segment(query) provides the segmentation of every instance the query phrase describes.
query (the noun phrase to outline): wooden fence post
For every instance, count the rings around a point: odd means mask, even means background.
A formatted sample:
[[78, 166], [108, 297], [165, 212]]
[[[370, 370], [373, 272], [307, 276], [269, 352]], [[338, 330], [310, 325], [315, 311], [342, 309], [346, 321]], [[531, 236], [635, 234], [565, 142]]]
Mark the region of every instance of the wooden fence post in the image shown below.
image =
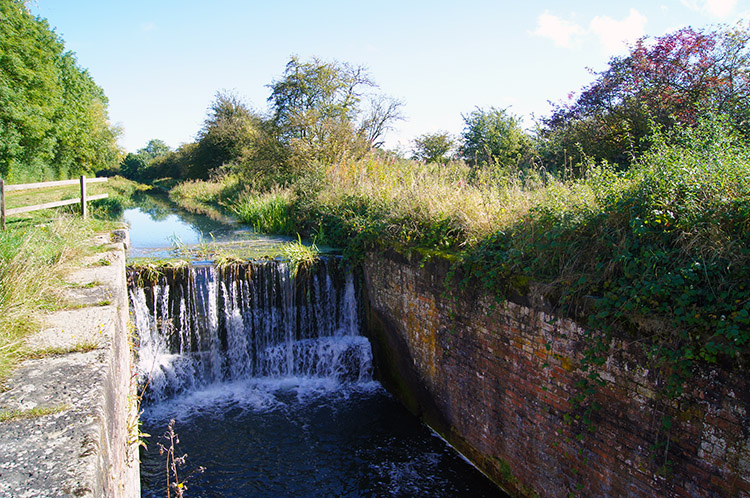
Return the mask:
[[5, 197], [5, 184], [3, 179], [0, 179], [0, 229], [5, 230], [6, 226], [6, 218]]
[[86, 203], [86, 177], [82, 175], [80, 178], [81, 198], [81, 205], [82, 217], [84, 220], [87, 218]]

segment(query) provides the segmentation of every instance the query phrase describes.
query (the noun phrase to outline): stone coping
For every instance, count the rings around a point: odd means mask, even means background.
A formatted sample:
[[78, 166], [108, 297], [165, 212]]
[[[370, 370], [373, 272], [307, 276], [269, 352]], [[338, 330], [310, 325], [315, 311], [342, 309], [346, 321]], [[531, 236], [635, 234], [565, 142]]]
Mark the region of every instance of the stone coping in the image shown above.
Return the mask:
[[91, 244], [108, 245], [107, 250], [84, 259], [82, 265], [65, 277], [63, 293], [71, 307], [49, 314], [41, 331], [26, 339], [38, 351], [46, 351], [38, 358], [25, 360], [0, 387], [0, 410], [11, 412], [42, 410], [44, 414], [0, 422], [0, 496], [16, 498], [39, 497], [138, 497], [140, 493], [137, 435], [137, 410], [132, 379], [132, 358], [128, 338], [128, 305], [125, 278], [125, 253], [122, 241], [110, 245], [110, 234], [96, 236]]

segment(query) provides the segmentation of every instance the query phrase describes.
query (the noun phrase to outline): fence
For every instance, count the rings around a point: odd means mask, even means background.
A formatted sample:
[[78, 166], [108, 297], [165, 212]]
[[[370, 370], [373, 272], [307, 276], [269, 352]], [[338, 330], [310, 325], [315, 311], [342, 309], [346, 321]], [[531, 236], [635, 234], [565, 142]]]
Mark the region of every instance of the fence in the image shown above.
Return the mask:
[[[93, 183], [106, 182], [108, 178], [92, 178], [87, 180], [85, 176], [81, 176], [79, 180], [67, 180], [25, 184], [7, 185], [0, 178], [0, 229], [5, 230], [7, 216], [67, 205], [80, 203], [81, 207], [82, 216], [85, 220], [87, 216], [86, 202], [100, 199], [107, 198], [109, 194], [101, 194], [90, 196], [86, 196], [86, 183]], [[81, 198], [69, 199], [35, 205], [6, 209], [6, 192], [45, 188], [80, 184]]]

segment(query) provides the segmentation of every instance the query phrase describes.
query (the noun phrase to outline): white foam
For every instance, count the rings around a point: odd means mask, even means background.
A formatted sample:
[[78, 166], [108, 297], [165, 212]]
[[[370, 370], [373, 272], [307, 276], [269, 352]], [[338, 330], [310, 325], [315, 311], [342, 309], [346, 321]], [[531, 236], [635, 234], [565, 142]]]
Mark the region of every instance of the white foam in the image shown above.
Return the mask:
[[274, 407], [275, 392], [294, 390], [300, 402], [337, 392], [345, 396], [351, 391], [372, 390], [372, 355], [369, 341], [359, 334], [359, 313], [353, 276], [349, 274], [336, 284], [324, 264], [310, 280], [300, 283], [292, 277], [284, 263], [262, 262], [254, 266], [247, 279], [222, 275], [213, 267], [191, 267], [188, 275], [171, 283], [163, 282], [150, 288], [148, 300], [143, 288], [131, 288], [133, 319], [140, 338], [138, 370], [142, 384], [149, 383], [148, 397], [154, 403], [170, 399], [175, 408], [168, 408], [173, 414], [201, 412], [215, 405], [238, 405], [255, 409]]
[[358, 393], [368, 395], [384, 392], [379, 382], [373, 381], [356, 384], [343, 385], [327, 378], [299, 377], [270, 378], [266, 377], [227, 382], [214, 383], [200, 388], [193, 389], [167, 399], [150, 403], [143, 418], [155, 420], [166, 420], [173, 418], [179, 421], [185, 421], [197, 416], [209, 415], [213, 417], [220, 417], [231, 410], [249, 410], [255, 412], [266, 412], [291, 408], [290, 402], [302, 405], [317, 402], [322, 399], [334, 403]]

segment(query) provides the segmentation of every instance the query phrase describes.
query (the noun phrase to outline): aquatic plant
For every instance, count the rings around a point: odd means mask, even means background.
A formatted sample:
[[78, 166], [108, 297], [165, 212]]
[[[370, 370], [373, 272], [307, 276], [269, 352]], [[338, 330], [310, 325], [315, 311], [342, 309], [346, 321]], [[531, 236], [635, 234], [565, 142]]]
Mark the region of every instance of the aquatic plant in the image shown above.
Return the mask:
[[315, 243], [308, 245], [303, 244], [300, 236], [298, 233], [298, 240], [285, 244], [282, 248], [281, 252], [286, 260], [292, 276], [296, 276], [300, 269], [305, 269], [311, 267], [319, 257], [320, 253]]
[[232, 207], [233, 211], [237, 214], [241, 221], [250, 225], [258, 232], [262, 233], [290, 235], [294, 233], [295, 227], [292, 216], [293, 193], [289, 190], [276, 189], [270, 192], [262, 193], [245, 193]]

